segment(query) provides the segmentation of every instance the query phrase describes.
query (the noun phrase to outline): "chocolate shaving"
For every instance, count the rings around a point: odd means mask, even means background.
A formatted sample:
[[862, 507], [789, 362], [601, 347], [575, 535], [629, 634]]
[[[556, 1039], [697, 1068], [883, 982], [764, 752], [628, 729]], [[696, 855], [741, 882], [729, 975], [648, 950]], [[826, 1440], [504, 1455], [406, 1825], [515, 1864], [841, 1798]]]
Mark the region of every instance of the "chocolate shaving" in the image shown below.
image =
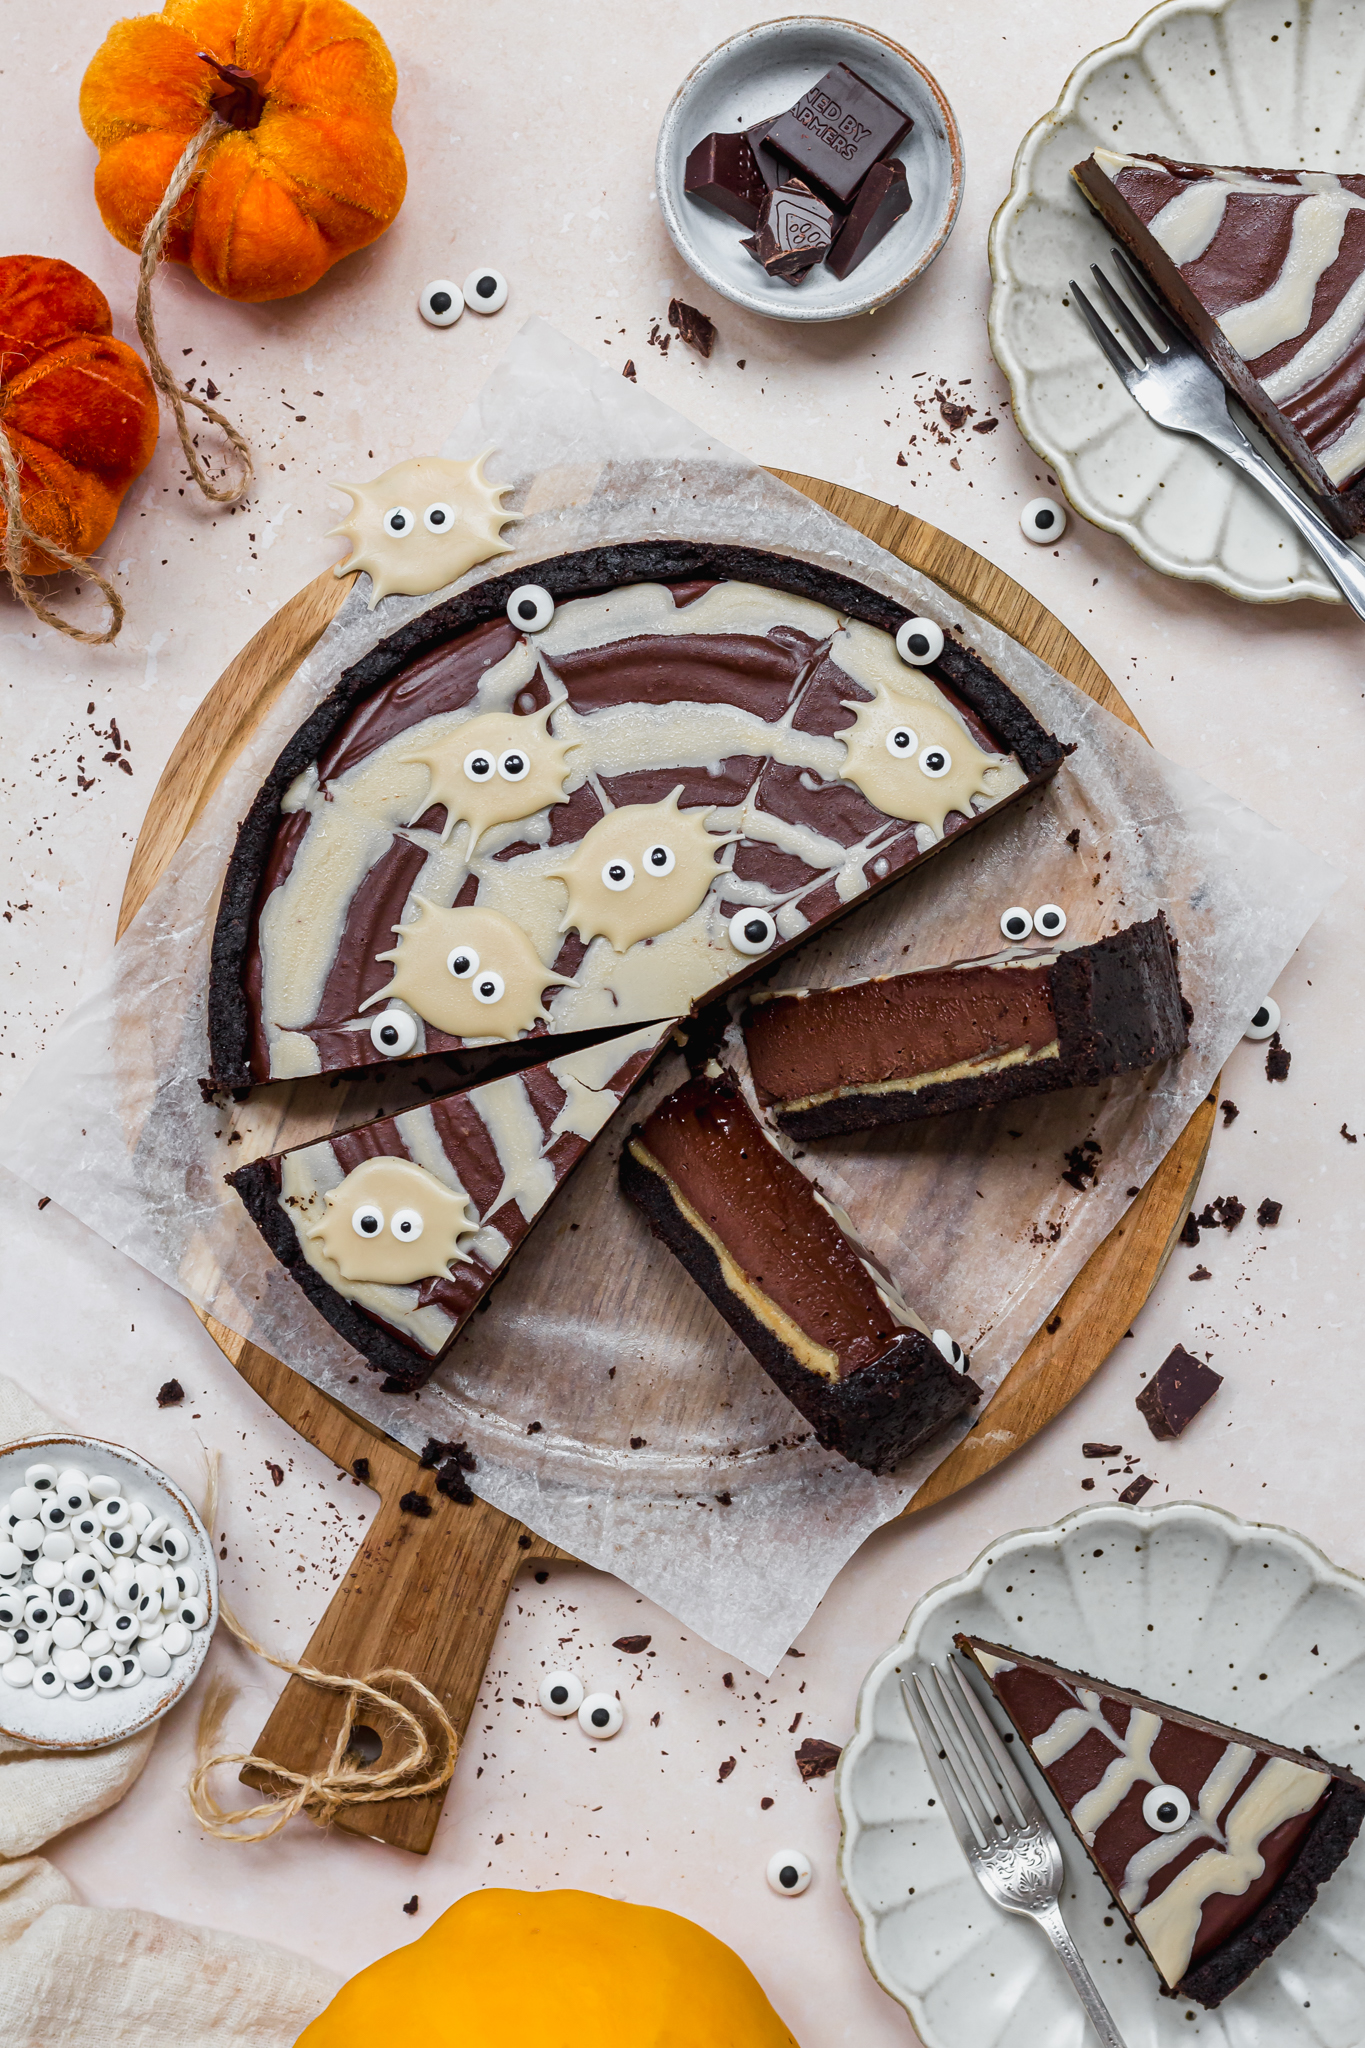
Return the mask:
[[639, 1655], [649, 1648], [652, 1637], [648, 1634], [638, 1634], [634, 1635], [626, 1635], [614, 1641], [612, 1646], [622, 1653], [630, 1655]]
[[162, 1408], [182, 1403], [185, 1397], [184, 1389], [178, 1379], [172, 1378], [162, 1384], [157, 1394], [157, 1405]]
[[736, 1768], [737, 1759], [733, 1755], [721, 1763], [718, 1774], [718, 1782], [724, 1783]]
[[622, 372], [623, 377], [633, 383], [637, 382], [636, 366], [633, 359], [627, 359]]
[[803, 1781], [808, 1783], [826, 1776], [835, 1769], [842, 1753], [841, 1747], [821, 1738], [807, 1737], [795, 1752], [796, 1765]]
[[1355, 1145], [1358, 1141], [1358, 1134], [1353, 1134], [1349, 1131], [1344, 1120], [1339, 1130], [1341, 1136], [1347, 1143]]
[[271, 1476], [274, 1485], [278, 1487], [283, 1485], [285, 1474], [281, 1465], [274, 1461], [266, 1460], [265, 1465]]
[[1132, 1505], [1138, 1503], [1156, 1482], [1149, 1477], [1139, 1474], [1118, 1496], [1119, 1503]]
[[710, 358], [717, 331], [713, 322], [700, 310], [675, 297], [670, 301], [668, 317], [670, 325], [678, 332], [680, 338], [705, 358]]
[[1100, 1443], [1096, 1441], [1085, 1441], [1082, 1446], [1082, 1455], [1089, 1459], [1113, 1458], [1121, 1455], [1121, 1445]]

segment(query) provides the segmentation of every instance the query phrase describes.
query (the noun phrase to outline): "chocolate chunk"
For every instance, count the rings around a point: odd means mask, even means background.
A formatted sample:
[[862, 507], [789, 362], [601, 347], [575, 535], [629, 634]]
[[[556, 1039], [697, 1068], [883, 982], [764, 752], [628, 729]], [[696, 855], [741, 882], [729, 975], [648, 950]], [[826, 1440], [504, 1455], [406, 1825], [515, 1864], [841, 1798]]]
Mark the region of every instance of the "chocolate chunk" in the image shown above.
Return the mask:
[[612, 1646], [624, 1654], [639, 1655], [648, 1649], [652, 1637], [646, 1633], [635, 1635], [626, 1635], [614, 1641]]
[[622, 374], [624, 378], [634, 383], [638, 381], [634, 359], [628, 359], [624, 365]]
[[1139, 1502], [1155, 1483], [1152, 1479], [1144, 1475], [1139, 1475], [1117, 1496], [1120, 1503], [1132, 1505]]
[[[871, 253], [898, 220], [910, 210], [911, 200], [905, 166], [898, 158], [875, 163], [862, 182], [843, 226], [838, 231], [827, 261], [829, 269], [840, 279], [844, 279]], [[988, 424], [981, 421], [977, 430], [985, 430]]]
[[162, 1384], [156, 1397], [158, 1406], [163, 1408], [183, 1402], [185, 1395], [183, 1387], [178, 1379], [172, 1378]]
[[1280, 1033], [1276, 1031], [1271, 1038], [1266, 1057], [1266, 1074], [1269, 1081], [1275, 1082], [1287, 1079], [1291, 1062], [1291, 1054], [1281, 1043]]
[[413, 1894], [403, 1905], [402, 1909], [405, 1914], [412, 1916], [419, 1911], [419, 1895]]
[[1082, 1446], [1082, 1456], [1093, 1459], [1115, 1457], [1121, 1454], [1121, 1445], [1100, 1443], [1096, 1441], [1085, 1441]]
[[749, 137], [744, 133], [712, 133], [696, 146], [687, 158], [683, 189], [694, 198], [706, 202], [749, 229], [755, 227], [769, 187], [757, 163]]
[[787, 174], [783, 166], [767, 144], [772, 130], [780, 117], [772, 117], [753, 124], [744, 133], [753, 153], [757, 168], [767, 190], [771, 190], [785, 181]]
[[761, 1810], [767, 1811], [771, 1809], [775, 1802], [772, 1797], [765, 1796], [760, 1801]]
[[414, 1490], [410, 1490], [400, 1497], [399, 1506], [401, 1511], [420, 1519], [429, 1518], [434, 1510], [430, 1498]]
[[[1207, 1204], [1197, 1220], [1197, 1229], [1224, 1228], [1230, 1232], [1245, 1216], [1245, 1206], [1237, 1197], [1220, 1197]], [[1184, 1242], [1198, 1243], [1197, 1235], [1193, 1240], [1182, 1238]]]
[[732, 1773], [736, 1767], [737, 1759], [732, 1755], [721, 1763], [718, 1774], [718, 1782], [725, 1782]]
[[842, 1752], [841, 1747], [821, 1738], [807, 1737], [795, 1751], [795, 1760], [802, 1779], [806, 1783], [828, 1776], [836, 1767]]
[[713, 322], [702, 311], [674, 297], [670, 302], [668, 318], [671, 326], [678, 332], [680, 338], [705, 358], [709, 358], [716, 338], [716, 329]]
[[842, 64], [837, 65], [802, 95], [792, 108], [773, 123], [766, 145], [791, 163], [837, 205], [848, 206], [873, 164], [896, 148], [912, 127], [912, 119], [854, 72]]
[[1163, 1440], [1180, 1436], [1222, 1383], [1222, 1377], [1177, 1344], [1139, 1395], [1135, 1405], [1144, 1416], [1154, 1437]]
[[1187, 1215], [1179, 1237], [1179, 1242], [1190, 1248], [1196, 1248], [1200, 1241], [1200, 1223], [1191, 1210]]
[[771, 276], [779, 277], [792, 286], [799, 285], [830, 248], [835, 227], [835, 217], [831, 209], [799, 180], [779, 187], [767, 194], [755, 236], [744, 239], [743, 246]]
[[1220, 1105], [1223, 1121], [1223, 1128], [1228, 1128], [1236, 1119], [1240, 1113], [1238, 1106], [1230, 1099], [1224, 1098]]
[[1283, 1204], [1268, 1197], [1263, 1199], [1258, 1208], [1256, 1220], [1260, 1228], [1277, 1227], [1282, 1211]]

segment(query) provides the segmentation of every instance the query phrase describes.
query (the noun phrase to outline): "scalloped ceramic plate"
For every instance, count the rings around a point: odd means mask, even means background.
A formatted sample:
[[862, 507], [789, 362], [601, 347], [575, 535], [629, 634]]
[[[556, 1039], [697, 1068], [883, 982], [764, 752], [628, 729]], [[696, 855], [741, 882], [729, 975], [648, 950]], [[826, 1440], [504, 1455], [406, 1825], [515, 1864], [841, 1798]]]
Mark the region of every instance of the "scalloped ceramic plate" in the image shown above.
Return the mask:
[[989, 320], [993, 353], [1010, 382], [1015, 418], [1027, 440], [1053, 469], [1071, 502], [1086, 518], [1127, 540], [1147, 563], [1165, 574], [1206, 582], [1249, 601], [1342, 600], [1330, 578], [1255, 486], [1206, 448], [1149, 422], [1112, 375], [1075, 309], [1063, 303], [1068, 281], [1108, 254], [1114, 239], [1086, 202], [1069, 171], [1098, 145], [1204, 162], [1351, 171], [1365, 169], [1361, 108], [1365, 92], [1365, 7], [1357, 0], [1169, 0], [1145, 17], [1127, 38], [1092, 53], [1072, 73], [1055, 108], [1027, 134], [1017, 154], [1011, 190], [992, 227], [990, 253], [994, 284]]
[[[1365, 1761], [1365, 1582], [1334, 1566], [1302, 1537], [1194, 1503], [1148, 1511], [1111, 1506], [1082, 1511], [1051, 1527], [1017, 1532], [993, 1544], [967, 1572], [927, 1594], [912, 1612], [900, 1642], [873, 1667], [860, 1692], [855, 1736], [842, 1755], [837, 1791], [842, 1817], [841, 1879], [859, 1921], [868, 1965], [885, 1990], [906, 2009], [927, 2048], [1082, 2048], [1094, 2041], [1059, 1960], [1037, 1928], [992, 1906], [972, 1876], [927, 1775], [899, 1690], [900, 1671], [946, 1657], [958, 1628], [1022, 1647], [1242, 1728], [1360, 1769]], [[1062, 1845], [1066, 1874], [1062, 1902], [1068, 1923], [1129, 2048], [1309, 2048], [1357, 2048], [1365, 2039], [1365, 1843], [1358, 1844], [1297, 1929], [1223, 2006], [1211, 2014], [1159, 1994], [1156, 1975], [1140, 1952], [1125, 1945], [1123, 1921], [1037, 1774], [1029, 1772]]]

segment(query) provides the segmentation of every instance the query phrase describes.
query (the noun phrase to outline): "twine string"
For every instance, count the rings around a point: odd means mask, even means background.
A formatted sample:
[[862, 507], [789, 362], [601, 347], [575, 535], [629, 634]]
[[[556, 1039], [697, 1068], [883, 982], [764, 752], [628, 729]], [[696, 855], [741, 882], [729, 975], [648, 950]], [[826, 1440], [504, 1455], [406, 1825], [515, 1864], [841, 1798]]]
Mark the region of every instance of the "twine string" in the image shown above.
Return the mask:
[[[32, 529], [23, 511], [20, 466], [5, 428], [0, 424], [0, 494], [3, 498], [6, 521], [4, 537], [3, 565], [16, 596], [35, 617], [71, 639], [92, 646], [108, 644], [116, 638], [126, 617], [123, 601], [113, 584], [90, 563]], [[55, 611], [37, 594], [23, 568], [25, 544], [29, 543], [62, 566], [85, 574], [97, 584], [109, 608], [110, 620], [104, 631], [97, 632], [76, 627]]]
[[[255, 479], [253, 459], [246, 439], [224, 414], [180, 384], [165, 361], [158, 342], [152, 303], [152, 289], [174, 210], [198, 172], [201, 154], [209, 140], [230, 126], [212, 112], [184, 149], [160, 203], [144, 230], [140, 247], [140, 265], [136, 305], [136, 323], [154, 383], [165, 398], [174, 415], [183, 452], [195, 483], [210, 502], [230, 504], [243, 498]], [[214, 483], [203, 466], [192, 438], [184, 409], [191, 404], [210, 422], [221, 428], [240, 465], [240, 481], [234, 485]]]

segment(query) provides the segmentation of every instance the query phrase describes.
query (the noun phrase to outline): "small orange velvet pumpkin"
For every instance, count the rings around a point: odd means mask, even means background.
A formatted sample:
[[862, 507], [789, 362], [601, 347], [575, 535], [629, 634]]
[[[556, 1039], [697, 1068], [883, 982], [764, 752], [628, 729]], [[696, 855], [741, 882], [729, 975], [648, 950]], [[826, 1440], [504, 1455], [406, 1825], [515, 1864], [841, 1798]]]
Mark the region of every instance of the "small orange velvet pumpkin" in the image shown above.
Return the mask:
[[198, 174], [175, 209], [164, 250], [215, 292], [240, 301], [267, 301], [304, 291], [342, 257], [374, 241], [397, 215], [406, 187], [405, 160], [390, 119], [398, 79], [388, 49], [374, 26], [345, 0], [168, 0], [162, 13], [116, 22], [85, 73], [80, 98], [82, 124], [100, 151], [94, 191], [106, 227], [125, 246], [136, 251], [187, 144], [213, 111], [227, 124], [204, 145]]
[[[60, 259], [17, 254], [0, 258], [0, 419], [19, 468], [22, 512], [33, 531], [84, 559], [109, 535], [124, 493], [149, 462], [158, 436], [156, 392], [144, 364], [131, 347], [112, 336], [110, 308], [101, 290], [80, 271]], [[21, 566], [27, 575], [52, 574], [60, 565], [29, 542]], [[0, 497], [0, 536], [7, 530], [6, 512]]]

